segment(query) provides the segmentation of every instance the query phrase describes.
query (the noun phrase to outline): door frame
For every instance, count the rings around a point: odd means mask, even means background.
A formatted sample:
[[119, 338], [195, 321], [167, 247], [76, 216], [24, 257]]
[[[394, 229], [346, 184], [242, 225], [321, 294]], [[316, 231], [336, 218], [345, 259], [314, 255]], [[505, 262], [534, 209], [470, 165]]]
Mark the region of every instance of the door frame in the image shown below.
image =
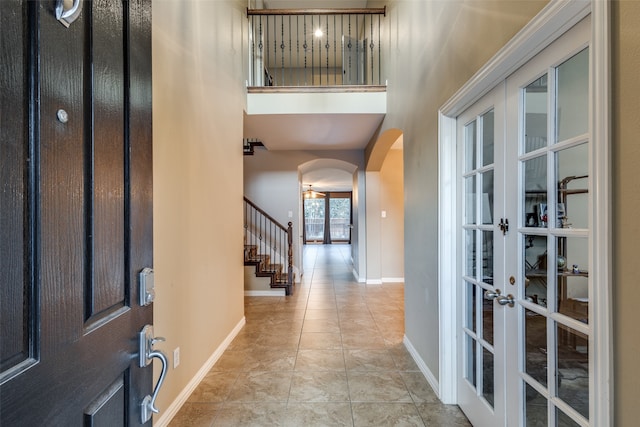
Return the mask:
[[460, 264], [456, 226], [457, 198], [456, 117], [581, 20], [591, 13], [590, 60], [590, 81], [591, 161], [590, 169], [593, 173], [593, 197], [590, 217], [591, 245], [589, 256], [594, 273], [590, 286], [592, 321], [590, 325], [592, 332], [589, 352], [591, 360], [590, 388], [596, 398], [590, 401], [590, 425], [611, 425], [613, 421], [612, 401], [613, 397], [611, 294], [611, 286], [593, 286], [593, 283], [611, 284], [611, 224], [610, 133], [610, 5], [608, 1], [592, 0], [552, 1], [445, 103], [439, 110], [439, 201], [439, 242], [439, 374], [438, 391], [440, 399], [447, 404], [457, 403], [457, 357], [460, 350], [456, 343], [459, 295], [456, 279]]

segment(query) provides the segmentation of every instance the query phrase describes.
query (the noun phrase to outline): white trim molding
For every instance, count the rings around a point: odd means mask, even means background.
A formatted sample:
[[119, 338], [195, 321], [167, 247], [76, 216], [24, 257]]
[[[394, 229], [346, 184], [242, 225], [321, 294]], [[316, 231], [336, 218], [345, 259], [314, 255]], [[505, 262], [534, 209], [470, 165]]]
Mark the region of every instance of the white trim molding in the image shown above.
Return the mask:
[[162, 412], [159, 418], [153, 420], [153, 425], [157, 427], [164, 427], [169, 425], [169, 424], [192, 393], [219, 359], [246, 323], [246, 319], [244, 316], [209, 358], [166, 410]]
[[404, 277], [386, 278], [384, 277], [380, 280], [384, 283], [404, 283], [405, 280]]
[[593, 0], [591, 7], [591, 23], [590, 72], [592, 76], [590, 89], [591, 137], [591, 168], [594, 178], [592, 182], [590, 224], [592, 241], [589, 261], [594, 268], [591, 280], [590, 326], [592, 339], [589, 344], [590, 364], [590, 387], [598, 398], [590, 400], [590, 424], [596, 426], [614, 425], [613, 397], [613, 357], [612, 284], [612, 219], [611, 208], [612, 204], [611, 159], [611, 43], [610, 28], [611, 18], [609, 1]]
[[277, 288], [270, 290], [244, 290], [244, 296], [253, 297], [259, 296], [260, 297], [281, 297], [286, 295], [285, 288]]
[[610, 84], [610, 2], [599, 0], [552, 1], [442, 106], [439, 112], [439, 312], [440, 319], [439, 394], [443, 403], [457, 403], [456, 381], [457, 375], [457, 294], [456, 199], [456, 117], [581, 20], [591, 14], [590, 70], [592, 75], [590, 93], [592, 150], [590, 168], [593, 174], [592, 209], [590, 213], [591, 246], [590, 260], [593, 277], [590, 281], [592, 339], [590, 343], [590, 388], [595, 399], [590, 400], [590, 426], [613, 425], [613, 402], [611, 294], [612, 275], [611, 268], [611, 181], [609, 177], [611, 167]]

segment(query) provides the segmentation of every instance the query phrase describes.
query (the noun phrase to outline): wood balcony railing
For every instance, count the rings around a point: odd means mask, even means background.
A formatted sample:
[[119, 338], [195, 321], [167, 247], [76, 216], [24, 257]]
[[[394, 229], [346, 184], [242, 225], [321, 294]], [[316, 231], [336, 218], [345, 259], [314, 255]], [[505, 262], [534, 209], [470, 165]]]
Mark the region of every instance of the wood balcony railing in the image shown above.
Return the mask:
[[250, 61], [249, 86], [308, 86], [383, 85], [381, 49], [382, 27], [382, 19], [385, 15], [386, 7], [373, 9], [247, 9], [249, 24]]

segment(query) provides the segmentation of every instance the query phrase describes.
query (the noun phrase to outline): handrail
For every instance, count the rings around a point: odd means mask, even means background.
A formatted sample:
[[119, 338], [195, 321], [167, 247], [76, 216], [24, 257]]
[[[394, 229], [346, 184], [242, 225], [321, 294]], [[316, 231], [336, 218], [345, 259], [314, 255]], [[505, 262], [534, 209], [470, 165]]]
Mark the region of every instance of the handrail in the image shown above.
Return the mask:
[[335, 15], [358, 14], [363, 15], [368, 14], [372, 15], [377, 14], [386, 16], [386, 5], [382, 8], [309, 8], [287, 9], [253, 9], [247, 8], [247, 16], [262, 15], [262, 16], [269, 15]]
[[272, 222], [283, 230], [287, 231], [287, 227], [286, 227], [281, 224], [253, 202], [246, 197], [244, 197], [244, 201], [246, 202], [261, 214], [263, 215]]
[[[285, 288], [286, 295], [291, 295], [294, 283], [293, 272], [293, 233], [292, 222], [288, 222], [288, 227], [284, 226], [250, 200], [244, 196], [244, 228], [245, 262], [249, 261], [258, 265], [257, 269], [271, 277], [271, 287]], [[283, 280], [283, 265], [287, 270]]]

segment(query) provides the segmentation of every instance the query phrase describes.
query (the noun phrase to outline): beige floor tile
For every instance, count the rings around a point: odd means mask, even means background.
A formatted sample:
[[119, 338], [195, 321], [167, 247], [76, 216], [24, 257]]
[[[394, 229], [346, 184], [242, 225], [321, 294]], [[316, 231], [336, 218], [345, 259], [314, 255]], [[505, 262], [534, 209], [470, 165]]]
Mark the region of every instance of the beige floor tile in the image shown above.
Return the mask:
[[393, 359], [390, 354], [386, 349], [346, 349], [344, 352], [346, 367], [347, 371], [392, 371], [397, 369]]
[[335, 333], [313, 332], [306, 333], [302, 332], [299, 349], [302, 350], [316, 349], [321, 350], [342, 350], [342, 342], [340, 333]]
[[302, 330], [303, 333], [308, 332], [321, 332], [340, 333], [340, 324], [337, 318], [333, 319], [305, 319]]
[[410, 393], [412, 398], [415, 403], [440, 403], [438, 397], [429, 383], [421, 372], [400, 372], [401, 375]]
[[464, 414], [456, 405], [444, 405], [440, 403], [435, 404], [425, 403], [416, 404], [426, 426], [445, 426], [449, 427], [468, 426], [472, 426]]
[[232, 387], [235, 383], [240, 373], [236, 371], [210, 371], [203, 379], [189, 397], [187, 401], [191, 403], [207, 403], [224, 402], [227, 398]]
[[296, 372], [293, 374], [291, 388], [289, 396], [289, 402], [349, 402], [349, 393], [346, 372], [329, 372]]
[[299, 350], [295, 366], [295, 371], [345, 371], [345, 367], [344, 356], [342, 350]]
[[236, 382], [231, 389], [228, 398], [228, 402], [287, 402], [292, 376], [292, 372], [266, 372], [254, 371], [240, 374]]
[[226, 403], [220, 410], [212, 426], [215, 427], [259, 427], [282, 426], [284, 423], [286, 412], [286, 403], [253, 402], [251, 403]]
[[208, 427], [212, 425], [222, 406], [222, 404], [216, 403], [196, 403], [186, 402], [181, 408], [177, 415], [173, 418], [169, 424], [170, 427]]
[[351, 402], [405, 402], [409, 403], [413, 402], [406, 386], [399, 373], [395, 372], [379, 372], [375, 371], [363, 372], [352, 371], [347, 373]]
[[365, 333], [364, 332], [360, 334], [354, 333], [342, 334], [342, 339], [344, 349], [385, 349], [387, 346], [384, 340], [381, 335], [377, 334]]
[[284, 427], [303, 427], [301, 426], [328, 427], [353, 426], [351, 407], [348, 403], [302, 403], [292, 402], [288, 405], [284, 423]]
[[383, 426], [425, 426], [425, 425], [416, 407], [413, 403], [355, 403], [352, 405], [354, 426], [358, 427]]

